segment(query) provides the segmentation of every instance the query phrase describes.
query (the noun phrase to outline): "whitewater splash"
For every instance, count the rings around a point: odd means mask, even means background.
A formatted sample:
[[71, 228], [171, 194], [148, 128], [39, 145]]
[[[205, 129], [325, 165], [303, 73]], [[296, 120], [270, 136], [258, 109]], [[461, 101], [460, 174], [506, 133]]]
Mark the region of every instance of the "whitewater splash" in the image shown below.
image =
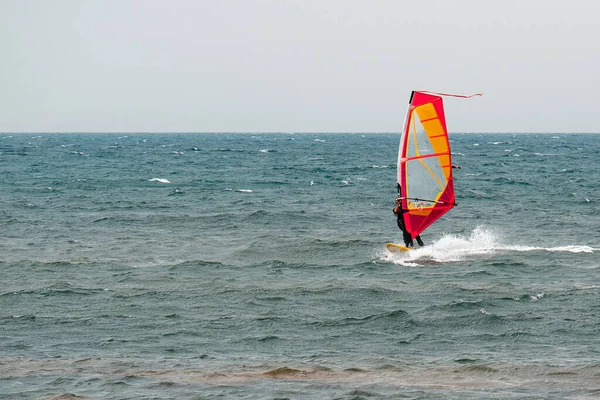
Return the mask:
[[440, 263], [464, 261], [474, 256], [493, 254], [504, 251], [530, 252], [535, 251], [580, 253], [593, 253], [593, 247], [582, 245], [572, 245], [553, 247], [525, 246], [507, 244], [503, 242], [501, 234], [483, 226], [478, 226], [468, 236], [450, 235], [445, 235], [437, 241], [423, 247], [414, 249], [408, 252], [400, 253], [392, 253], [386, 250], [380, 256], [380, 260], [406, 266], [420, 266], [419, 261], [432, 261]]

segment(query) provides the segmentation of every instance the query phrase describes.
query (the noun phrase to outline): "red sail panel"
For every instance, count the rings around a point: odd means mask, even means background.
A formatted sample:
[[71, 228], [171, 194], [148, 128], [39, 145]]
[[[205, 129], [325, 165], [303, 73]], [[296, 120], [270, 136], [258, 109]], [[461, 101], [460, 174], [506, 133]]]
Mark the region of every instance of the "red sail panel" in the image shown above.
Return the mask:
[[414, 91], [411, 96], [401, 139], [398, 160], [398, 181], [404, 212], [404, 219], [406, 228], [414, 238], [452, 208], [455, 204], [455, 198], [452, 171], [451, 153], [446, 124], [442, 98], [436, 95]]

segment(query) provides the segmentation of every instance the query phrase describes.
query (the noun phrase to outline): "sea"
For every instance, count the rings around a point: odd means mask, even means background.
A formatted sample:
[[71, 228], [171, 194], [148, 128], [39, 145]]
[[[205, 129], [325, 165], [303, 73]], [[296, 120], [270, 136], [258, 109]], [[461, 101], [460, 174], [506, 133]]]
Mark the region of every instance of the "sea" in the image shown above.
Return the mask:
[[386, 243], [403, 243], [393, 212], [399, 133], [235, 133], [178, 134], [0, 133], [0, 398], [15, 399], [572, 399], [600, 398], [600, 134], [451, 134], [457, 206], [421, 234], [426, 246], [404, 253], [388, 253]]

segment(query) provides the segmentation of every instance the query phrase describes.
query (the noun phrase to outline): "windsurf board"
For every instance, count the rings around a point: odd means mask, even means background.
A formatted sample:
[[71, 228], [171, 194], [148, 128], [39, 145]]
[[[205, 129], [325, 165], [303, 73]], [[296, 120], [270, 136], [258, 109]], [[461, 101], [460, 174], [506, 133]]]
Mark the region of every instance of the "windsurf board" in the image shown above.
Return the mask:
[[405, 246], [397, 244], [389, 243], [388, 244], [387, 242], [386, 247], [390, 252], [403, 252], [411, 250], [412, 249]]

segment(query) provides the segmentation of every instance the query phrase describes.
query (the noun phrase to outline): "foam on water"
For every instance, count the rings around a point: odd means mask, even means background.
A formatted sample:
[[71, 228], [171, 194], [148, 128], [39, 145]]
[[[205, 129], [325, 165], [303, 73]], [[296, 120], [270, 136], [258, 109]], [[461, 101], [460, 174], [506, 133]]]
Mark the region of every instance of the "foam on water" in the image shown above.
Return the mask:
[[454, 235], [448, 234], [429, 245], [422, 247], [417, 247], [409, 252], [399, 253], [392, 253], [387, 251], [381, 255], [380, 260], [406, 266], [418, 266], [420, 261], [433, 261], [441, 263], [465, 261], [477, 256], [486, 255], [504, 251], [529, 252], [541, 251], [550, 252], [585, 253], [593, 253], [594, 248], [584, 245], [572, 245], [552, 247], [529, 246], [513, 245], [504, 243], [502, 234], [493, 229], [478, 225], [468, 236]]
[[583, 253], [593, 253], [594, 249], [590, 246], [582, 245], [569, 245], [565, 246], [549, 247], [527, 246], [506, 246], [505, 250], [510, 250], [522, 252], [540, 251], [553, 252]]
[[493, 252], [501, 247], [499, 236], [491, 230], [480, 225], [472, 231], [469, 236], [451, 235], [446, 235], [431, 244], [420, 248], [416, 248], [408, 252], [400, 253], [389, 253], [383, 256], [382, 260], [387, 261], [391, 261], [399, 265], [412, 266], [420, 265], [417, 261], [422, 260], [436, 261], [441, 263], [463, 261], [469, 258], [469, 256], [489, 254]]

